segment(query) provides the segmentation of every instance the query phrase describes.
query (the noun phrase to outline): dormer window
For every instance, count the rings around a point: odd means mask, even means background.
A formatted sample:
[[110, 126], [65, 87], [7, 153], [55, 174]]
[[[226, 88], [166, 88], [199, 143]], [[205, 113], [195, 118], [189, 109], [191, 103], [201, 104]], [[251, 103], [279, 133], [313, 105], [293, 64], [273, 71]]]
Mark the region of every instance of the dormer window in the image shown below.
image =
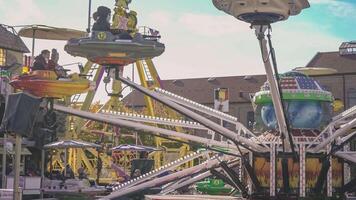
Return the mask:
[[6, 64], [6, 50], [5, 49], [1, 49], [0, 47], [0, 66], [5, 66]]
[[356, 55], [356, 41], [353, 41], [349, 42], [343, 42], [339, 48], [339, 54], [343, 56], [346, 55]]

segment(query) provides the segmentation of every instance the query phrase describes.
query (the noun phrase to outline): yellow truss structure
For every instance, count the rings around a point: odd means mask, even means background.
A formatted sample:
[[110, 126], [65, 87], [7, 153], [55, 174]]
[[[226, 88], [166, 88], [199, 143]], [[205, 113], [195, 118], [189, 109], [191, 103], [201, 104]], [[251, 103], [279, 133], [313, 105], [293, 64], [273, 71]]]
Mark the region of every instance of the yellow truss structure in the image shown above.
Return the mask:
[[[188, 145], [157, 137], [155, 137], [155, 143], [158, 148], [163, 148], [166, 150], [153, 153], [153, 157], [155, 161], [155, 169], [178, 158], [190, 154], [190, 147]], [[95, 179], [97, 174], [98, 153], [94, 150], [88, 149], [68, 149], [68, 163], [76, 174], [80, 166], [84, 168], [90, 178]], [[138, 156], [134, 153], [126, 153], [121, 155], [117, 158], [113, 159], [105, 153], [100, 153], [100, 157], [102, 161], [102, 170], [100, 176], [100, 183], [110, 183], [117, 180], [116, 172], [112, 169], [111, 164], [116, 163], [128, 171], [130, 168], [130, 161]], [[137, 13], [134, 11], [128, 11], [128, 0], [118, 0], [115, 5], [112, 28], [117, 28], [126, 27], [131, 34], [137, 33]], [[135, 62], [141, 83], [145, 88], [153, 89], [161, 86], [158, 73], [151, 58]], [[64, 138], [69, 139], [73, 139], [82, 138], [92, 132], [85, 127], [87, 121], [73, 116], [70, 116], [67, 123], [68, 131]], [[173, 111], [155, 102], [149, 97], [145, 96], [147, 114], [151, 116], [158, 116], [174, 118], [178, 118], [178, 115]], [[96, 91], [91, 91], [86, 94], [84, 101], [78, 102], [82, 95], [75, 95], [68, 101], [72, 107], [79, 108], [84, 111], [89, 111]], [[102, 74], [103, 67], [93, 63], [87, 62], [82, 73], [91, 76], [93, 81], [97, 82]], [[116, 111], [128, 111], [120, 101], [119, 96], [113, 95], [104, 105], [101, 109]], [[56, 153], [52, 159], [53, 170], [62, 171], [64, 168], [60, 157], [60, 153]], [[122, 89], [121, 81], [113, 80], [112, 87], [113, 94], [119, 94]], [[108, 125], [104, 124], [100, 131], [107, 134], [114, 134]], [[119, 145], [118, 137], [114, 136], [113, 145]], [[185, 167], [191, 167], [194, 162], [188, 162]], [[182, 132], [182, 128], [174, 127], [176, 131]], [[126, 21], [126, 25], [120, 24]]]

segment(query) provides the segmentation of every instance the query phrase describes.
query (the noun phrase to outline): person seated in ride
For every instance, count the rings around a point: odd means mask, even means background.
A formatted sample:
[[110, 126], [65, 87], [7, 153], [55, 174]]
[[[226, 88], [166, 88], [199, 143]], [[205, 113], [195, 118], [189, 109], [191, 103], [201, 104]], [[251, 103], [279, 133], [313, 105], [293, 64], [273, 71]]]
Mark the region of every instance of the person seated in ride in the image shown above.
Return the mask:
[[52, 70], [55, 71], [55, 69], [58, 65], [59, 55], [58, 51], [56, 49], [52, 49], [50, 59], [48, 62], [48, 70]]
[[60, 78], [66, 78], [67, 76], [66, 70], [65, 70], [62, 65], [61, 67], [58, 63], [59, 59], [59, 54], [57, 50], [56, 49], [52, 49], [51, 55], [51, 59], [49, 60], [48, 65], [49, 70], [51, 70], [55, 71], [55, 72], [59, 79]]
[[78, 170], [78, 177], [80, 180], [85, 179], [87, 179], [87, 175], [83, 167], [80, 167]]
[[62, 174], [65, 180], [66, 179], [73, 179], [75, 178], [74, 173], [69, 164], [67, 164], [65, 170], [63, 170]]
[[101, 7], [98, 7], [96, 12], [93, 15], [93, 17], [95, 21], [94, 25], [93, 23], [92, 31], [110, 31], [110, 24], [109, 19], [110, 21], [111, 10], [108, 8], [104, 6], [99, 6]]
[[[129, 40], [133, 39], [129, 32], [129, 22], [131, 22], [129, 18], [131, 12], [129, 13], [127, 13], [125, 9], [120, 7], [115, 9], [115, 15], [113, 20], [117, 23], [117, 29], [111, 29], [111, 33], [119, 36], [119, 39], [124, 40]], [[131, 25], [133, 24], [131, 23], [130, 23]]]
[[33, 71], [38, 70], [48, 70], [48, 63], [50, 56], [50, 51], [48, 50], [43, 50], [41, 53], [41, 54], [36, 57], [35, 56], [35, 60], [33, 64], [32, 69]]
[[139, 169], [135, 169], [132, 175], [132, 177], [133, 179], [138, 177], [142, 175], [141, 172], [141, 170]]

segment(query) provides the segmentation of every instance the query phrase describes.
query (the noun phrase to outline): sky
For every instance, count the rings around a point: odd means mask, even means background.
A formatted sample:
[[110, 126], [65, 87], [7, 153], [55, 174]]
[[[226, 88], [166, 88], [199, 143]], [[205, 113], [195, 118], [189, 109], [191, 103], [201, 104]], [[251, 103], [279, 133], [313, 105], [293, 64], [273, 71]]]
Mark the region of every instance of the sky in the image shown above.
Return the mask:
[[[249, 25], [234, 18], [216, 9], [210, 0], [132, 0], [130, 8], [138, 12], [139, 26], [149, 26], [159, 30], [162, 36], [161, 42], [166, 44], [166, 52], [153, 60], [161, 79], [193, 78], [202, 77], [231, 76], [253, 74], [264, 74], [264, 69], [260, 54], [258, 43], [254, 34]], [[311, 7], [303, 11], [300, 15], [291, 17], [289, 20], [273, 24], [272, 37], [276, 52], [279, 71], [285, 72], [296, 67], [303, 67], [310, 61], [317, 52], [337, 51], [341, 42], [356, 40], [356, 0], [309, 0]], [[40, 24], [85, 30], [87, 25], [88, 0], [0, 0], [0, 23], [11, 25]], [[65, 43], [45, 40], [37, 40], [35, 55], [42, 49], [58, 48], [60, 52], [60, 64], [75, 62], [85, 62], [84, 59], [72, 57], [63, 51]], [[92, 10], [100, 5], [104, 5], [113, 9], [115, 0], [93, 0]], [[26, 44], [31, 48], [31, 40], [25, 39]], [[130, 75], [131, 69], [127, 69], [126, 75]]]

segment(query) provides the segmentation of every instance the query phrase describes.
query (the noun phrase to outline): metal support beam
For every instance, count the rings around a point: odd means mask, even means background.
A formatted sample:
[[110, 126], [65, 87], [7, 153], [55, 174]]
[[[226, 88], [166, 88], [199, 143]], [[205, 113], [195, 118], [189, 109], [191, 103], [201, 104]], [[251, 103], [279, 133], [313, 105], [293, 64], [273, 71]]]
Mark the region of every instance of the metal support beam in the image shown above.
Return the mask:
[[[347, 162], [343, 162], [344, 164], [343, 163], [344, 167], [344, 184], [348, 183], [349, 181], [350, 183], [351, 177], [351, 171], [350, 166]], [[344, 151], [350, 151], [350, 144], [348, 144], [344, 146]]]
[[271, 143], [270, 162], [270, 195], [271, 197], [275, 197], [276, 195], [276, 145], [273, 141], [273, 143]]
[[289, 194], [290, 192], [290, 187], [289, 176], [289, 172], [288, 167], [289, 169], [288, 162], [288, 158], [286, 158], [283, 154], [282, 160], [281, 158], [282, 170], [283, 187], [283, 191], [285, 194]]
[[305, 197], [306, 195], [306, 172], [305, 174], [306, 166], [306, 157], [305, 144], [300, 144], [299, 152], [300, 150], [299, 156], [300, 154], [299, 161], [299, 177], [300, 175], [299, 182], [299, 187], [300, 187], [299, 191], [300, 197]]
[[[278, 74], [274, 74], [272, 67], [272, 65], [269, 56], [270, 58], [270, 53], [268, 50], [267, 45], [267, 41], [265, 37], [265, 33], [268, 28], [268, 26], [254, 26], [256, 33], [257, 38], [258, 38], [261, 50], [262, 57], [266, 72], [267, 78], [270, 88], [270, 92], [273, 103], [273, 105], [275, 112], [278, 125], [279, 132], [284, 136], [285, 142], [283, 143], [285, 152], [291, 152], [293, 147], [293, 143], [291, 142], [294, 139], [289, 136], [288, 129], [281, 97], [281, 92], [283, 91], [279, 91], [278, 83], [277, 82], [275, 77], [273, 76], [278, 76]], [[271, 48], [270, 51], [272, 51]]]
[[2, 163], [2, 188], [5, 189], [6, 189], [6, 169], [7, 161], [6, 163], [7, 159], [6, 160], [7, 156], [7, 151], [6, 146], [7, 134], [4, 134], [3, 141], [3, 146]]
[[322, 161], [322, 167], [319, 174], [314, 190], [315, 194], [319, 195], [321, 194], [325, 184], [326, 179], [327, 181], [328, 172], [330, 168], [330, 161], [328, 156], [327, 158]]
[[124, 126], [139, 131], [145, 131], [150, 132], [154, 135], [158, 136], [163, 135], [166, 137], [177, 137], [186, 140], [191, 141], [211, 147], [217, 146], [226, 148], [236, 152], [238, 151], [234, 144], [229, 144], [222, 142], [214, 141], [209, 139], [196, 136], [165, 129], [151, 126], [135, 122], [118, 119], [108, 118], [106, 115], [93, 113], [74, 109], [58, 105], [54, 105], [54, 109], [58, 111], [88, 119], [101, 122], [107, 123], [113, 125], [120, 126]]
[[242, 197], [246, 198], [247, 196], [248, 198], [248, 192], [246, 186], [239, 180], [238, 175], [238, 174], [231, 169], [230, 168], [227, 163], [223, 161], [223, 162], [220, 163], [221, 168], [228, 174], [230, 180], [231, 180], [234, 187], [239, 189], [241, 191]]
[[218, 166], [219, 161], [217, 160], [218, 156], [214, 156], [213, 158], [199, 165], [194, 166], [190, 168], [179, 171], [172, 174], [171, 174], [148, 181], [132, 187], [118, 190], [113, 192], [109, 195], [101, 198], [103, 200], [115, 199], [129, 195], [139, 191], [142, 191], [149, 188], [156, 187], [160, 186], [167, 183], [181, 179], [197, 173], [202, 173]]
[[16, 200], [20, 200], [22, 199], [21, 190], [19, 183], [20, 174], [20, 170], [21, 152], [21, 145], [22, 139], [21, 135], [17, 134], [16, 135], [15, 152], [15, 159], [14, 174], [13, 191], [14, 191], [13, 195], [13, 199]]
[[[41, 188], [42, 188], [44, 187], [44, 184], [43, 186], [45, 177], [44, 174], [46, 165], [45, 164], [45, 151], [42, 147], [41, 154]], [[40, 198], [43, 199], [43, 190], [41, 189], [40, 195]]]
[[337, 138], [349, 133], [350, 133], [349, 131], [354, 127], [356, 126], [356, 118], [354, 118], [354, 119], [350, 121], [345, 124], [343, 124], [340, 128], [335, 131], [330, 130], [331, 128], [329, 127], [329, 137], [328, 137], [316, 146], [310, 150], [313, 152], [318, 152], [323, 149], [329, 144]]
[[269, 148], [266, 144], [265, 146], [262, 141], [252, 132], [241, 123], [239, 122], [237, 118], [233, 116], [214, 109], [204, 105], [198, 103], [186, 98], [167, 91], [160, 88], [155, 88], [155, 91], [162, 95], [164, 95], [167, 99], [192, 110], [194, 110], [200, 113], [203, 113], [218, 119], [223, 120], [236, 126], [237, 131], [242, 133], [252, 139], [256, 140], [256, 142], [262, 144], [266, 149], [270, 149]]
[[[332, 160], [333, 162], [332, 158], [333, 159], [331, 155], [330, 157], [330, 165], [327, 176], [327, 184], [326, 182], [327, 186], [326, 184], [327, 188], [327, 195], [328, 197], [332, 197], [332, 162], [333, 164]], [[329, 144], [327, 148], [328, 150], [328, 154], [331, 150], [331, 145]]]
[[221, 126], [202, 116], [184, 107], [179, 105], [176, 103], [171, 101], [163, 96], [158, 94], [143, 87], [137, 84], [122, 77], [119, 77], [120, 80], [126, 84], [149, 96], [171, 108], [192, 119], [214, 131], [229, 139], [238, 143], [243, 146], [258, 152], [264, 152], [268, 150], [268, 149], [257, 144], [246, 138], [242, 137], [238, 135], [234, 132], [226, 128]]
[[175, 183], [172, 185], [164, 189], [160, 194], [167, 194], [175, 191], [186, 186], [188, 186], [202, 180], [211, 176], [212, 175], [210, 171], [209, 171], [202, 173], [193, 177], [188, 177], [187, 180], [182, 181], [181, 179], [179, 182]]
[[[247, 180], [248, 188], [248, 192], [250, 196], [253, 192], [253, 184], [251, 179], [250, 178]], [[249, 164], [252, 166], [253, 162], [253, 156], [252, 152], [249, 152], [248, 155], [250, 164], [249, 162]], [[243, 161], [242, 163], [241, 161], [243, 167], [244, 164]], [[248, 172], [247, 173], [248, 175]]]
[[191, 154], [178, 159], [159, 168], [142, 175], [140, 177], [134, 178], [134, 179], [116, 186], [113, 190], [121, 189], [126, 188], [137, 185], [146, 181], [152, 179], [165, 172], [170, 171], [175, 169], [183, 164], [200, 157], [204, 156], [208, 153], [204, 151], [198, 151]]

